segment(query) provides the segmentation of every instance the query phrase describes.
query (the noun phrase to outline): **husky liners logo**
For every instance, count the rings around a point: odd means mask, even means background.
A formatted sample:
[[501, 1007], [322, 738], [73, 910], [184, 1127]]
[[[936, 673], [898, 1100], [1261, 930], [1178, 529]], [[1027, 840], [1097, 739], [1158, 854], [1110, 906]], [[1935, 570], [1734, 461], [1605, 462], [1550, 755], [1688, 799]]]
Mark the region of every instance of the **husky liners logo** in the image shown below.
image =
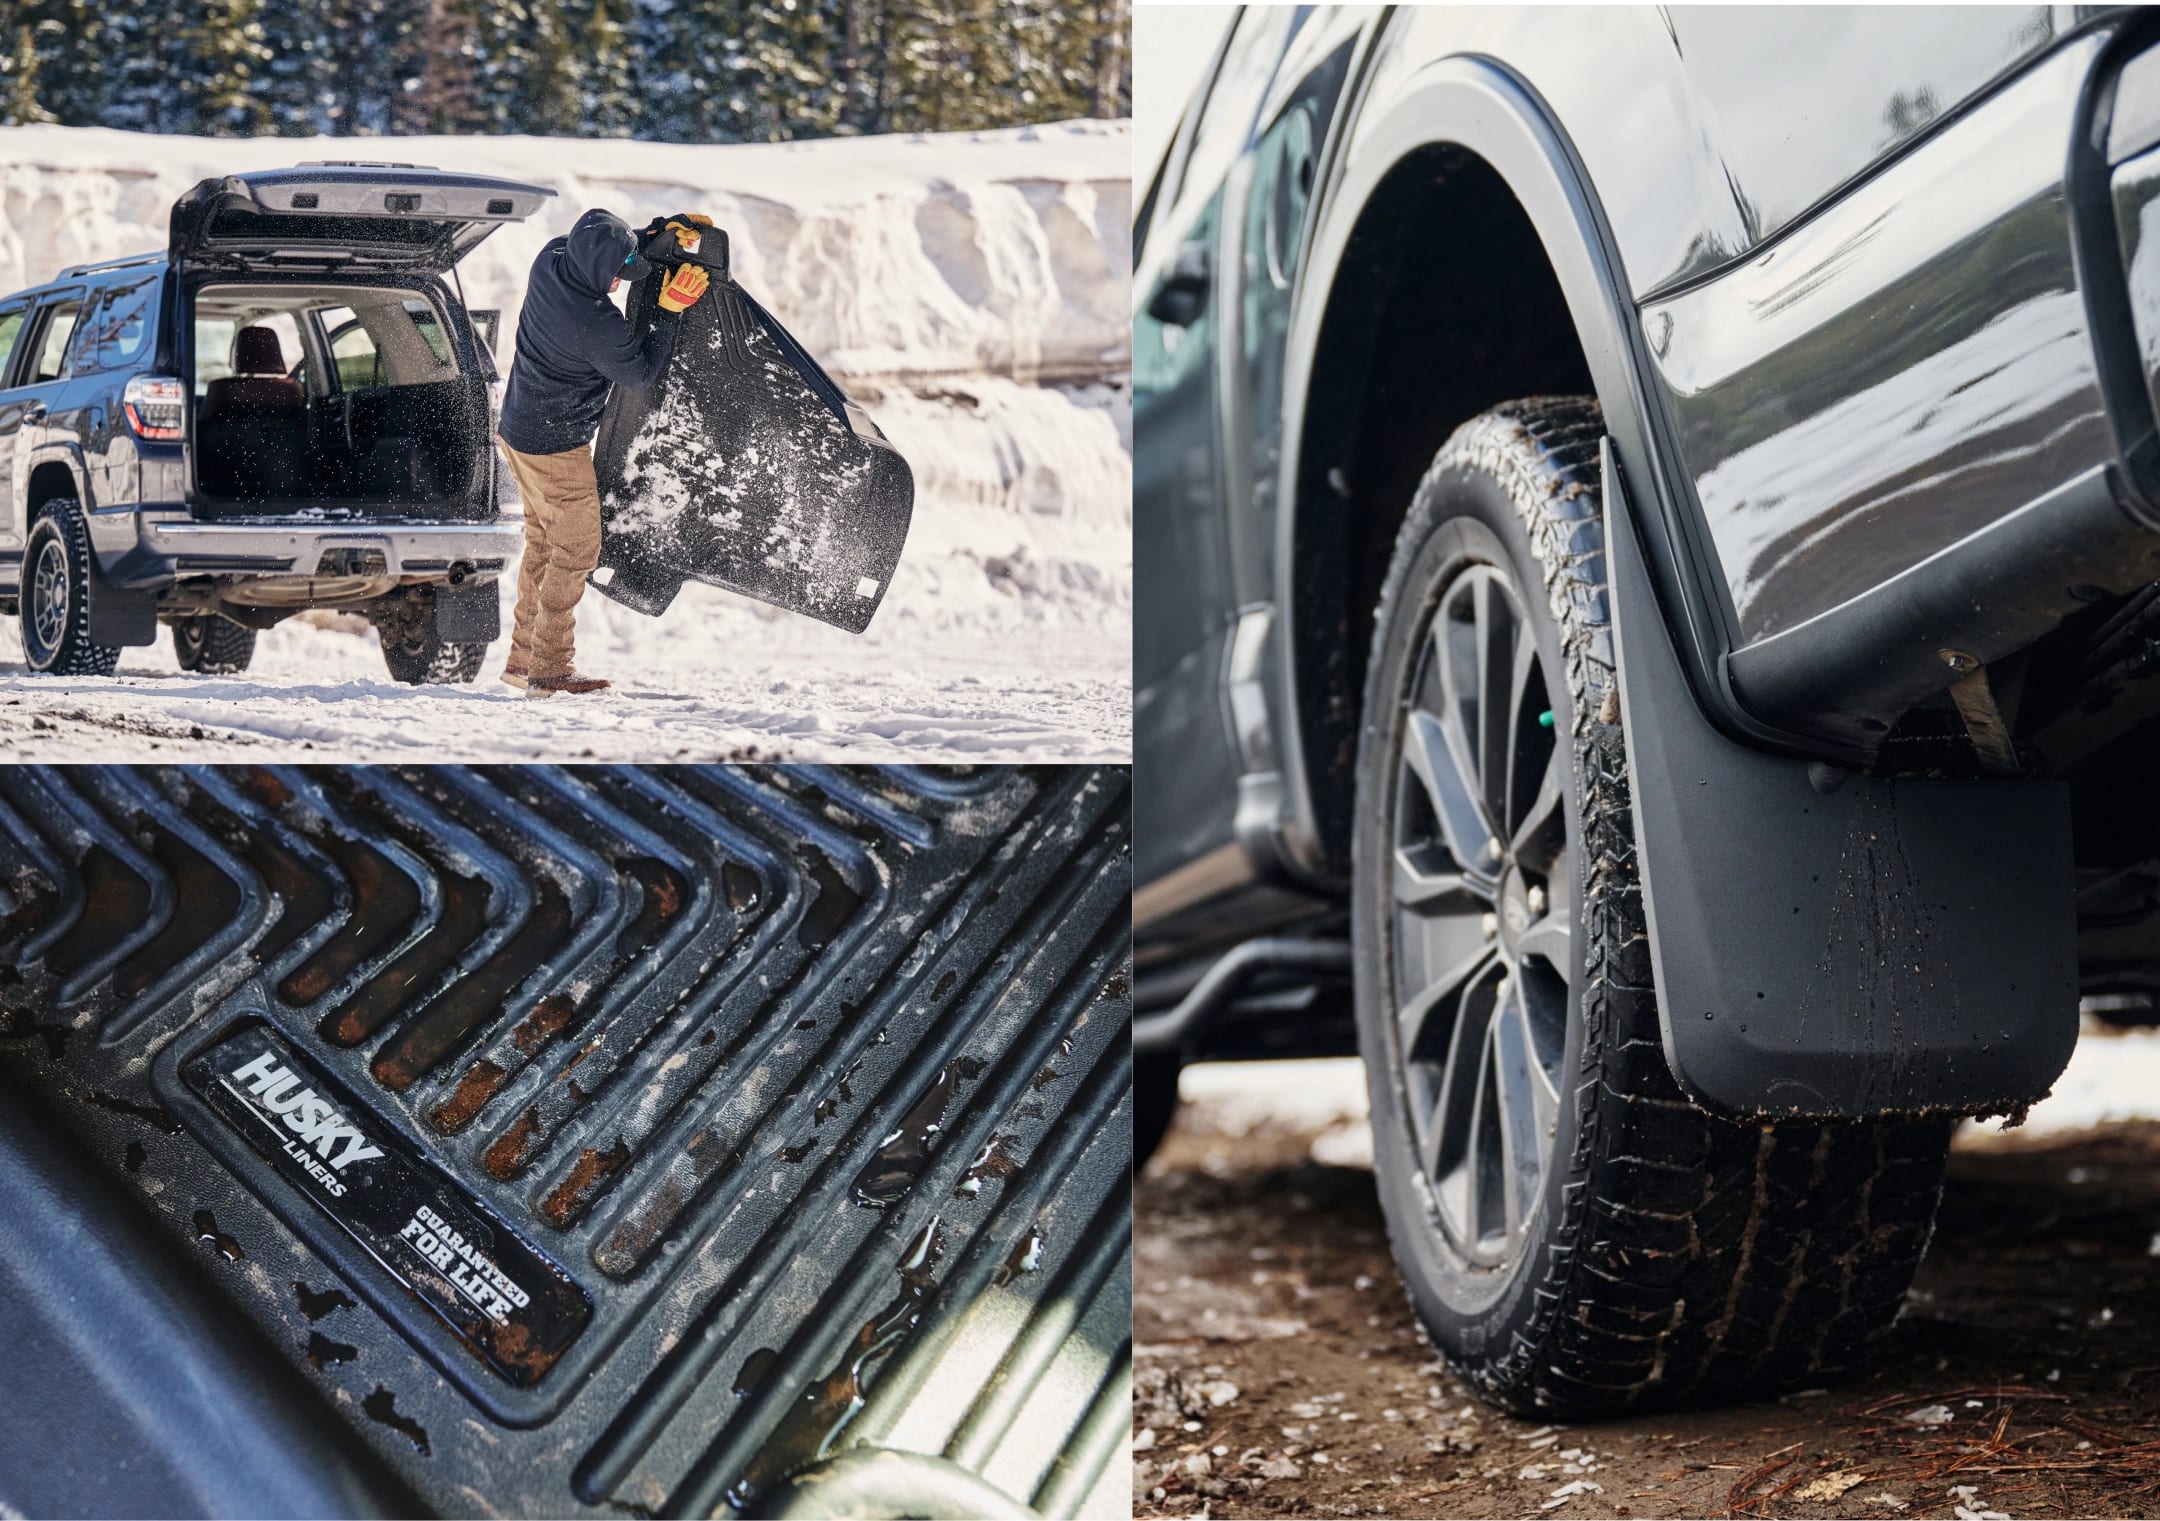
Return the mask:
[[[590, 1322], [592, 1303], [573, 1279], [431, 1161], [361, 1099], [260, 1021], [249, 1021], [181, 1064], [181, 1079], [285, 1182], [300, 1189], [332, 1227], [364, 1249], [365, 1257], [414, 1295], [488, 1368], [514, 1387], [529, 1388], [543, 1378]], [[318, 1235], [318, 1250], [332, 1244]], [[306, 1219], [294, 1228], [308, 1234]]]
[[229, 1074], [230, 1080], [248, 1087], [256, 1103], [296, 1133], [300, 1145], [313, 1148], [316, 1154], [341, 1174], [351, 1163], [384, 1155], [332, 1103], [318, 1095], [312, 1087], [301, 1088], [302, 1078], [284, 1066], [273, 1053], [265, 1052]]

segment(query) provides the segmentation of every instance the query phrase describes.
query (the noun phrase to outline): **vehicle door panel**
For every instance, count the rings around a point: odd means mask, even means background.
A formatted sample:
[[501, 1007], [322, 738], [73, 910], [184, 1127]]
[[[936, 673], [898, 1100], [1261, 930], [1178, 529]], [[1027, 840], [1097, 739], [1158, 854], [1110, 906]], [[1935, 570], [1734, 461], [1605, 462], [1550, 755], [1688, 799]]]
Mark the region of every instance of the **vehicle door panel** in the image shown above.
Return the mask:
[[15, 472], [15, 437], [28, 402], [6, 383], [30, 313], [29, 302], [19, 302], [0, 307], [0, 553], [18, 552], [23, 548], [22, 519], [17, 510]]
[[1233, 581], [1240, 604], [1249, 608], [1275, 596], [1278, 498], [1284, 439], [1285, 356], [1306, 228], [1323, 144], [1334, 119], [1364, 19], [1352, 13], [1306, 28], [1292, 42], [1249, 158], [1250, 171], [1241, 188], [1234, 325], [1226, 329], [1225, 412], [1247, 444], [1236, 452], [1229, 531]]
[[84, 289], [77, 287], [42, 296], [25, 329], [27, 339], [14, 378], [16, 384], [5, 394], [15, 421], [12, 438], [0, 446], [10, 455], [12, 476], [8, 498], [12, 513], [8, 526], [14, 548], [21, 546], [35, 502], [29, 499], [30, 474], [37, 458], [53, 437], [65, 435], [64, 419], [57, 432], [52, 410], [67, 386], [67, 359], [84, 303]]
[[[1135, 763], [1145, 779], [1135, 792], [1136, 875], [1142, 883], [1232, 839], [1239, 769], [1222, 692], [1229, 637], [1238, 603], [1227, 551], [1225, 514], [1239, 505], [1226, 499], [1221, 379], [1224, 182], [1249, 142], [1251, 127], [1284, 41], [1304, 13], [1275, 7], [1241, 11], [1194, 125], [1174, 196], [1152, 227], [1142, 262], [1133, 328], [1134, 384], [1136, 605], [1149, 610], [1135, 630]], [[1189, 312], [1171, 313], [1164, 302], [1166, 290], [1202, 271], [1202, 294]]]

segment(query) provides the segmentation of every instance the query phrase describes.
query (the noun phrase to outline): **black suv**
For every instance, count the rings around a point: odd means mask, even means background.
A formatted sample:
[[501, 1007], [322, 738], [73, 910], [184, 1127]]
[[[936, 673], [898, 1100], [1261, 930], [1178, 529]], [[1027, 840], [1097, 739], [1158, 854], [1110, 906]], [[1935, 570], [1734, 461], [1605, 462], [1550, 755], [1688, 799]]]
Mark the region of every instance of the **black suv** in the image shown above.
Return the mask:
[[1434, 1339], [1492, 1399], [1582, 1415], [1810, 1380], [1853, 1359], [1891, 1321], [1927, 1241], [1955, 1117], [2015, 1111], [2049, 1091], [2077, 1037], [2081, 997], [2150, 1020], [2160, 967], [2160, 17], [2146, 10], [1984, 7], [1243, 10], [1142, 201], [1135, 261], [1137, 1053], [1146, 1145], [1170, 1119], [1178, 1064], [1195, 1058], [1360, 1051], [1368, 1073], [1379, 1190], [1408, 1289]]
[[69, 675], [110, 675], [123, 645], [149, 645], [169, 622], [183, 669], [235, 673], [249, 664], [257, 632], [308, 607], [350, 609], [376, 624], [390, 673], [401, 682], [470, 681], [499, 629], [497, 577], [520, 543], [520, 525], [498, 517], [492, 313], [468, 313], [455, 285], [455, 262], [500, 225], [528, 217], [552, 191], [527, 184], [396, 164], [316, 164], [204, 181], [174, 204], [167, 252], [71, 268], [47, 285], [0, 300], [0, 603], [19, 613], [27, 662], [34, 670]]

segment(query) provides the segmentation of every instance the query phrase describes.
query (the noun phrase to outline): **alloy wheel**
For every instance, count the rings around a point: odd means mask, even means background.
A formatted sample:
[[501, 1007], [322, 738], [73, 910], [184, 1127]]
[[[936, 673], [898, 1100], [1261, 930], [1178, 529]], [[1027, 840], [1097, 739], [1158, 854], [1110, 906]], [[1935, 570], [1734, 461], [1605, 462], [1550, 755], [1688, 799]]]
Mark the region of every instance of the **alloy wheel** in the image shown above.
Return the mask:
[[70, 578], [64, 549], [58, 542], [49, 539], [41, 547], [32, 577], [31, 594], [31, 630], [43, 653], [57, 651], [65, 634], [69, 610]]
[[1503, 1268], [1518, 1256], [1539, 1199], [1555, 1133], [1574, 970], [1571, 950], [1574, 889], [1565, 808], [1569, 771], [1533, 629], [1514, 578], [1496, 564], [1468, 563], [1445, 584], [1419, 645], [1402, 725], [1393, 808], [1391, 921], [1395, 1047], [1420, 1169], [1440, 1228], [1461, 1257], [1480, 1267]]

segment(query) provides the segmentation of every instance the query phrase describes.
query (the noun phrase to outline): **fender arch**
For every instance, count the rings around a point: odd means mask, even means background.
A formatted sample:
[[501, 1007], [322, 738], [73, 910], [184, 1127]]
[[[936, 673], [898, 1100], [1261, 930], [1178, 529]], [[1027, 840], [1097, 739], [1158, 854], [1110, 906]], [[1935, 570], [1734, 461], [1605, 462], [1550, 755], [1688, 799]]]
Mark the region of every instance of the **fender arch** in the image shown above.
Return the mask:
[[[1757, 723], [1742, 710], [1724, 677], [1723, 658], [1736, 637], [1736, 620], [1663, 404], [1651, 382], [1650, 360], [1613, 233], [1583, 162], [1549, 107], [1525, 80], [1494, 58], [1464, 53], [1420, 69], [1374, 114], [1369, 60], [1329, 156], [1323, 208], [1308, 234], [1300, 296], [1287, 339], [1284, 436], [1275, 563], [1277, 703], [1284, 800], [1275, 835], [1278, 858], [1292, 871], [1317, 882], [1337, 881], [1346, 865], [1345, 834], [1317, 794], [1323, 765], [1316, 748], [1355, 734], [1357, 693], [1347, 712], [1318, 669], [1328, 646], [1300, 598], [1301, 521], [1349, 505], [1329, 489], [1328, 438], [1315, 432], [1315, 383], [1347, 255], [1373, 197], [1411, 156], [1436, 149], [1460, 150], [1488, 166], [1513, 195], [1550, 262], [1623, 471], [1635, 491], [1662, 604], [1699, 706], [1729, 736], [1767, 749], [1798, 750], [1798, 742]], [[1368, 51], [1368, 60], [1385, 50], [1384, 36]]]

